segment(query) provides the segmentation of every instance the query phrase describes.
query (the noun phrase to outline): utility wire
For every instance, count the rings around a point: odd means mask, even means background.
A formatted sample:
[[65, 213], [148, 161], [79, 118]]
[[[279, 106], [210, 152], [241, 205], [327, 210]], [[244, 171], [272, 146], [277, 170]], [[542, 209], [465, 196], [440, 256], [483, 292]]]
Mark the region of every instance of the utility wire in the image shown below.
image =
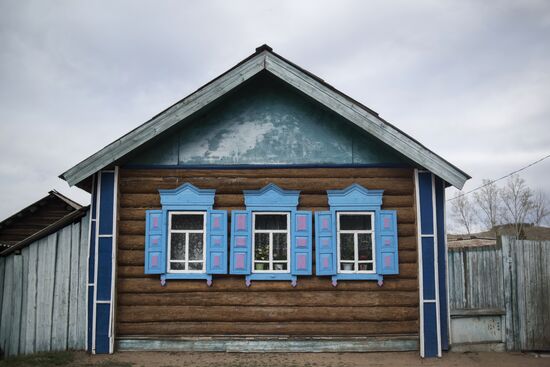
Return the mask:
[[493, 183], [500, 181], [506, 178], [522, 171], [530, 167], [543, 161], [548, 158], [550, 158], [550, 154], [547, 155], [521, 168], [501, 177], [495, 180], [491, 180], [487, 183], [478, 187], [475, 188], [469, 191], [456, 196], [447, 200], [447, 202], [454, 200], [458, 198], [469, 194], [492, 184]]

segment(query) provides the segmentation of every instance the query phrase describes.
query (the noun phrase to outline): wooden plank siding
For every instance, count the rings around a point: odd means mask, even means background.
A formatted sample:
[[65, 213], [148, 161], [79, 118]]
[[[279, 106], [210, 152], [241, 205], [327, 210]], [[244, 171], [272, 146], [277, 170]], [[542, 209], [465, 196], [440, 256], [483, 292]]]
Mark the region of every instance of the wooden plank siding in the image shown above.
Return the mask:
[[[419, 326], [416, 221], [413, 170], [400, 168], [262, 169], [223, 170], [145, 169], [120, 168], [119, 178], [116, 329], [118, 338], [141, 336], [252, 335], [343, 336], [418, 335]], [[203, 280], [172, 280], [162, 287], [158, 276], [144, 275], [145, 209], [160, 209], [159, 189], [173, 189], [186, 182], [204, 188], [216, 189], [214, 209], [244, 209], [243, 190], [261, 188], [271, 182], [284, 189], [301, 190], [299, 210], [328, 210], [326, 190], [344, 188], [355, 182], [368, 188], [384, 190], [383, 209], [397, 209], [398, 220], [400, 275], [385, 277], [384, 285], [380, 287], [373, 281], [340, 281], [335, 289], [327, 277], [299, 277], [296, 288], [284, 281], [254, 281], [248, 289], [242, 276], [222, 275], [214, 277], [213, 285], [209, 288]]]
[[88, 245], [88, 226], [89, 216], [87, 215], [77, 221], [23, 248], [20, 254], [14, 252], [7, 256], [0, 258], [0, 315], [0, 348], [8, 356], [55, 350], [85, 349], [86, 306], [85, 302], [87, 273], [85, 264]]

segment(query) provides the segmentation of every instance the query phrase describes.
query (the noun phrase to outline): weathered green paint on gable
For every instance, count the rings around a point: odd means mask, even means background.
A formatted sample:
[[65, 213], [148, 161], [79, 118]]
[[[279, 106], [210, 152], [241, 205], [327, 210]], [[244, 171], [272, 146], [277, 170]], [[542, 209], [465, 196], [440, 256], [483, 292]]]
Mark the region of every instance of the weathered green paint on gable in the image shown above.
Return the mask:
[[157, 139], [132, 157], [125, 163], [143, 165], [164, 165], [217, 164], [223, 165], [246, 164], [410, 164], [410, 161], [390, 147], [356, 127], [346, 120], [280, 81], [266, 74], [262, 74], [243, 84], [240, 88], [218, 102], [205, 113], [191, 118], [172, 131]]

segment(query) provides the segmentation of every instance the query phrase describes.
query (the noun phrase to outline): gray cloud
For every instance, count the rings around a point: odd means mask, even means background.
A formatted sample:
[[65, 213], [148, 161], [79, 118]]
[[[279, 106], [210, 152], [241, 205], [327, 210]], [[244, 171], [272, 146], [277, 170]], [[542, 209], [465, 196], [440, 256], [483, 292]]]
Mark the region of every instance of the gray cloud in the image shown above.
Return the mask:
[[[484, 178], [498, 177], [548, 153], [550, 149], [550, 42], [550, 3], [546, 1], [396, 1], [391, 3], [383, 1], [207, 1], [137, 1], [53, 2], [12, 0], [0, 2], [0, 153], [3, 158], [0, 162], [1, 219], [55, 188], [85, 203], [88, 195], [77, 189], [70, 189], [57, 175], [202, 85], [253, 52], [256, 46], [267, 42], [279, 53], [318, 75], [336, 87], [367, 105], [438, 153], [474, 176], [466, 188], [473, 188]], [[548, 161], [525, 172], [525, 176], [531, 186], [548, 189], [550, 166]]]

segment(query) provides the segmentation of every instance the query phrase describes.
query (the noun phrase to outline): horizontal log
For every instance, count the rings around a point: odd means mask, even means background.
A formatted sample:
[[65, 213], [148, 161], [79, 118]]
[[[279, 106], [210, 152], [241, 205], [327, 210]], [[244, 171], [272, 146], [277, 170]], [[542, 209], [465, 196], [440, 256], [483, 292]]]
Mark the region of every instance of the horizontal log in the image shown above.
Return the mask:
[[[225, 177], [208, 176], [202, 177], [190, 177], [184, 178], [185, 182], [204, 189], [215, 189], [217, 194], [242, 194], [242, 190], [255, 190], [260, 189], [268, 184], [273, 183], [286, 190], [299, 190], [303, 194], [326, 194], [328, 190], [343, 189], [355, 183], [370, 189], [383, 189], [385, 194], [409, 195], [413, 193], [414, 183], [412, 177], [382, 178], [312, 178], [304, 177], [298, 178], [260, 177], [256, 178], [246, 177], [229, 178]], [[173, 189], [178, 187], [183, 183], [182, 179], [174, 177], [157, 177], [153, 178], [133, 178], [120, 181], [120, 192], [125, 193], [145, 193], [149, 194], [158, 193], [158, 189]]]
[[[144, 246], [145, 238], [143, 235], [128, 235], [120, 234], [117, 241], [118, 243], [118, 248], [122, 250], [144, 250]], [[416, 250], [418, 238], [417, 240], [416, 234], [412, 236], [398, 236], [398, 246], [399, 250]]]
[[[358, 307], [394, 306], [407, 307], [417, 307], [419, 302], [418, 294], [415, 287], [411, 290], [395, 290], [383, 291], [383, 286], [378, 289], [355, 291], [343, 291], [334, 287], [328, 290], [303, 290], [298, 292], [292, 291], [236, 291], [232, 292], [216, 291], [190, 291], [183, 293], [121, 293], [117, 300], [118, 304], [124, 306], [251, 306], [310, 307], [326, 306], [337, 307], [351, 306]], [[394, 281], [394, 285], [401, 284]]]
[[[292, 287], [290, 282], [276, 281], [254, 281], [250, 287], [246, 286], [244, 278], [239, 276], [231, 276], [215, 277], [212, 286], [207, 286], [206, 282], [202, 280], [168, 281], [165, 286], [161, 286], [158, 275], [143, 275], [143, 267], [119, 267], [117, 286], [119, 295], [123, 293], [160, 293], [164, 294], [188, 292], [245, 292], [249, 293], [260, 292], [280, 292], [289, 291], [293, 293], [307, 291], [336, 291], [340, 292], [359, 291], [417, 291], [419, 286], [416, 278], [385, 277], [383, 287], [378, 286], [376, 281], [340, 281], [335, 288], [328, 277], [300, 277], [296, 287]], [[123, 277], [134, 270], [141, 275], [134, 277]]]
[[168, 281], [166, 286], [161, 286], [158, 275], [143, 275], [143, 267], [134, 267], [118, 266], [118, 293], [173, 293], [197, 291], [221, 292], [240, 291], [254, 292], [259, 291], [289, 291], [298, 292], [306, 290], [337, 290], [341, 291], [366, 290], [417, 290], [417, 264], [404, 264], [399, 267], [401, 274], [394, 276], [385, 276], [383, 287], [379, 287], [375, 281], [339, 281], [337, 287], [333, 287], [329, 277], [299, 277], [296, 287], [292, 287], [290, 282], [278, 281], [254, 281], [250, 287], [246, 287], [244, 277], [236, 276], [215, 276], [211, 287], [207, 286], [205, 281], [200, 280]]
[[[117, 256], [117, 261], [119, 265], [126, 265], [143, 266], [145, 261], [144, 250], [119, 250]], [[416, 251], [402, 250], [404, 251], [399, 251], [399, 264], [416, 263], [417, 259], [417, 255]]]
[[[140, 208], [154, 208], [159, 206], [160, 198], [160, 194], [124, 194], [120, 196], [120, 206], [123, 208], [127, 207]], [[233, 206], [240, 207], [244, 206], [244, 196], [240, 194], [216, 194], [214, 205], [216, 208], [221, 207]], [[383, 198], [383, 207], [412, 207], [414, 199], [412, 195], [385, 195]], [[328, 207], [328, 197], [325, 195], [300, 195], [299, 202], [299, 206], [304, 207]]]
[[[145, 208], [136, 208], [126, 207], [120, 208], [118, 213], [120, 221], [133, 220], [145, 220], [145, 214], [147, 209], [160, 209], [160, 203], [157, 207]], [[416, 217], [416, 209], [411, 207], [399, 207], [395, 208], [389, 207], [384, 207], [384, 209], [393, 209], [397, 211], [398, 223], [415, 223]], [[317, 211], [327, 211], [329, 207], [299, 207], [298, 210], [310, 210], [314, 212]], [[218, 207], [215, 209], [223, 210], [227, 210], [229, 213], [233, 210], [241, 210], [246, 208], [243, 206], [241, 207]]]
[[132, 177], [142, 178], [145, 177], [176, 177], [186, 179], [192, 177], [203, 177], [207, 176], [216, 177], [235, 177], [233, 178], [248, 177], [303, 178], [307, 177], [322, 178], [339, 178], [362, 177], [366, 178], [375, 177], [413, 177], [413, 169], [409, 168], [346, 168], [275, 168], [253, 169], [209, 169], [205, 170], [195, 169], [141, 169], [121, 168], [119, 172], [120, 180]]
[[239, 322], [165, 322], [131, 323], [117, 322], [117, 336], [144, 335], [157, 335], [161, 336], [174, 335], [284, 335], [320, 336], [324, 335], [337, 336], [348, 336], [353, 335], [360, 336], [398, 334], [413, 334], [418, 333], [418, 321], [409, 321], [343, 322]]
[[391, 307], [387, 306], [379, 307], [274, 307], [270, 306], [254, 307], [245, 305], [233, 306], [164, 306], [153, 305], [149, 306], [117, 306], [117, 321], [124, 323], [163, 322], [179, 322], [183, 321], [196, 322], [306, 322], [315, 321], [319, 322], [352, 321], [399, 321], [418, 320], [418, 309], [414, 307]]

